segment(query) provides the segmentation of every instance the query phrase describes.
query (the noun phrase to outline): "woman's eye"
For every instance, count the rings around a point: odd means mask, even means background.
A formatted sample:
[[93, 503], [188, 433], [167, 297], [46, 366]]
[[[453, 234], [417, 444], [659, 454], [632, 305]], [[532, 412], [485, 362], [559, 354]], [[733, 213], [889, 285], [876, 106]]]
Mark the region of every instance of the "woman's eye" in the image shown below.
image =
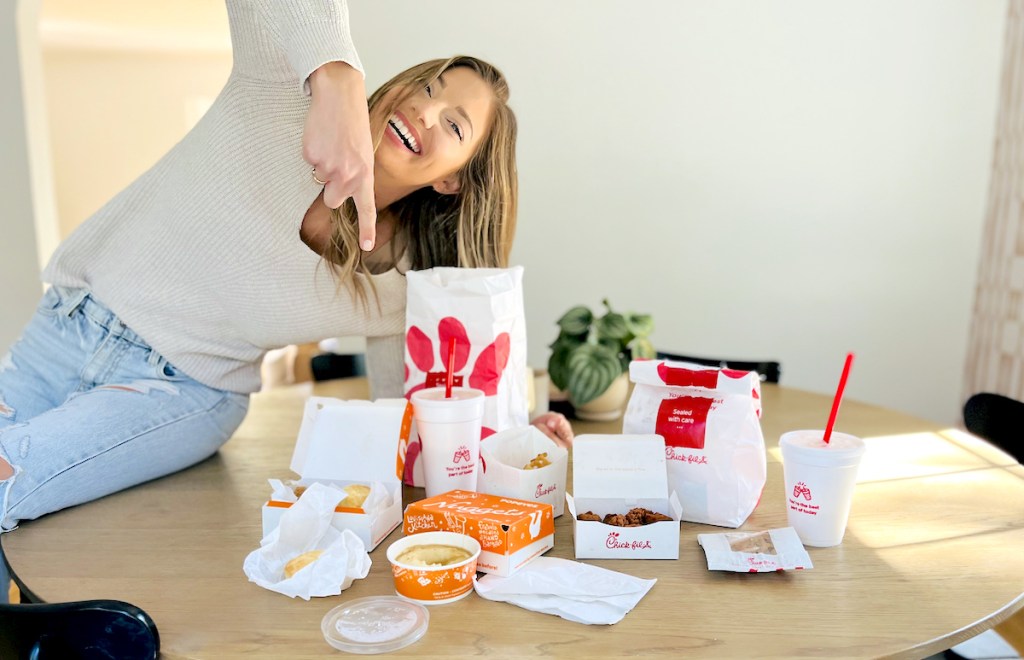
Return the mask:
[[429, 83], [425, 88], [426, 93], [428, 97], [432, 97], [432, 91], [431, 86]]
[[464, 140], [463, 139], [463, 134], [459, 126], [453, 121], [449, 120], [448, 122], [460, 141]]

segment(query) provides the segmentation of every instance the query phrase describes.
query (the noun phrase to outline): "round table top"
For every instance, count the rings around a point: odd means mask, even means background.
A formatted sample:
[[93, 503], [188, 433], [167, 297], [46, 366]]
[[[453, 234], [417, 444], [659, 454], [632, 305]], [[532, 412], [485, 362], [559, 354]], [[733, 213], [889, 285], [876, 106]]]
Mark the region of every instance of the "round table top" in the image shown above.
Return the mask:
[[[867, 444], [846, 536], [838, 548], [807, 548], [815, 567], [811, 570], [764, 574], [709, 572], [696, 535], [725, 532], [722, 528], [682, 522], [679, 560], [584, 560], [596, 565], [658, 582], [623, 620], [612, 626], [588, 626], [474, 596], [431, 609], [428, 633], [402, 655], [449, 657], [472, 655], [589, 657], [631, 655], [722, 657], [920, 657], [949, 647], [1007, 618], [1024, 603], [1024, 466], [969, 434], [854, 401], [844, 401], [837, 429], [863, 436]], [[282, 387], [255, 395], [246, 421], [217, 455], [188, 470], [23, 525], [2, 538], [3, 549], [19, 580], [36, 596], [49, 602], [107, 598], [128, 601], [146, 610], [159, 626], [163, 658], [312, 658], [337, 654], [322, 638], [319, 623], [328, 610], [349, 599], [394, 593], [385, 548], [402, 534], [398, 528], [372, 552], [371, 573], [338, 596], [302, 601], [265, 590], [246, 580], [241, 562], [261, 542], [261, 507], [269, 495], [268, 478], [292, 478], [288, 465], [307, 396], [367, 397], [364, 379]], [[831, 397], [765, 384], [762, 425], [768, 450], [768, 478], [761, 502], [741, 529], [760, 530], [787, 526], [777, 439], [784, 430], [823, 427]], [[573, 559], [572, 523], [565, 514], [557, 520], [555, 546], [548, 555]], [[577, 433], [620, 433], [622, 422], [572, 423]], [[405, 488], [405, 504], [423, 497], [422, 489]]]

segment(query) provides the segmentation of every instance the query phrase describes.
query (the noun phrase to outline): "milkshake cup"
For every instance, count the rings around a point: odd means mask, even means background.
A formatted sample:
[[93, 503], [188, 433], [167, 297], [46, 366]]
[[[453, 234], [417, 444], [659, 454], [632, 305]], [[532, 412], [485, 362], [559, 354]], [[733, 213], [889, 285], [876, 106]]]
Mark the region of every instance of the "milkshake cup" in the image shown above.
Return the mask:
[[476, 491], [480, 439], [484, 409], [484, 392], [476, 389], [457, 387], [451, 388], [451, 397], [446, 399], [444, 386], [416, 391], [411, 397], [419, 436], [422, 447], [420, 457], [423, 462], [426, 497], [432, 497], [456, 489]]
[[824, 430], [801, 430], [784, 433], [779, 440], [784, 472], [786, 506], [788, 522], [796, 531], [804, 545], [816, 547], [831, 547], [841, 543], [846, 529], [860, 461], [865, 451], [865, 444], [859, 437], [833, 431], [828, 445], [822, 441]]

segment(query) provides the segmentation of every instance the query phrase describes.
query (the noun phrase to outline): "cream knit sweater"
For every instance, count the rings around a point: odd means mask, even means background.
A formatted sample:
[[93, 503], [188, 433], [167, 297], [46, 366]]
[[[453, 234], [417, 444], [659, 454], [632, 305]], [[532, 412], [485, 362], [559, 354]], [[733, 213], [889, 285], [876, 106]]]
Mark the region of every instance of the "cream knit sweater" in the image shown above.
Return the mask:
[[234, 59], [230, 78], [206, 115], [169, 153], [92, 216], [58, 247], [42, 277], [54, 285], [86, 288], [179, 369], [207, 386], [248, 393], [260, 389], [260, 360], [269, 349], [345, 335], [367, 335], [372, 396], [402, 396], [406, 277], [396, 270], [373, 276], [381, 304], [365, 310], [334, 278], [325, 263], [300, 240], [299, 229], [305, 213], [321, 191], [302, 156], [302, 133], [310, 100], [306, 79], [316, 68], [330, 61], [345, 61], [362, 70], [349, 33], [345, 0], [227, 0]]

